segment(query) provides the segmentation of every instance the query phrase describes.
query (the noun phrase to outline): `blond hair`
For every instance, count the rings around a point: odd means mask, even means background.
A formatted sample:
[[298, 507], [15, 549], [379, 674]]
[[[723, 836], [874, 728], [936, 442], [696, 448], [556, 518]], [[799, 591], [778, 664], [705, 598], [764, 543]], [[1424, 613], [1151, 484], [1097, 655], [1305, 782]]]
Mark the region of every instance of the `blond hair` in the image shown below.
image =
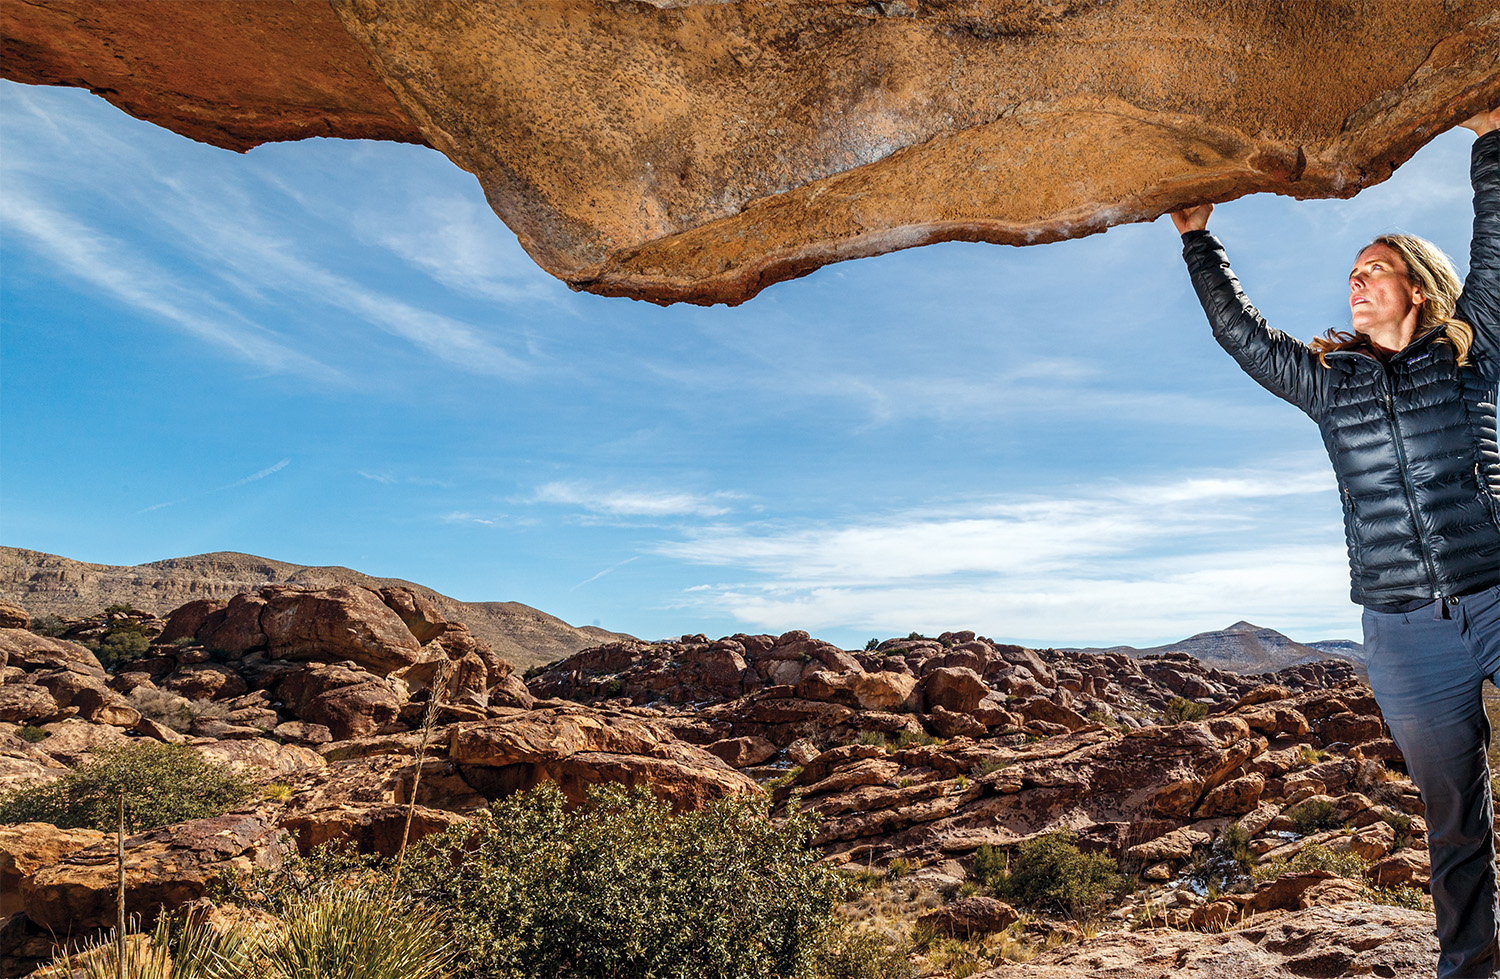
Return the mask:
[[[1421, 290], [1425, 300], [1419, 308], [1418, 330], [1441, 329], [1442, 333], [1433, 342], [1449, 342], [1456, 350], [1458, 366], [1466, 365], [1474, 336], [1472, 326], [1454, 316], [1457, 301], [1462, 291], [1462, 284], [1451, 261], [1437, 246], [1421, 238], [1403, 234], [1385, 234], [1377, 237], [1361, 249], [1359, 254], [1378, 244], [1391, 248], [1404, 262], [1409, 283]], [[1365, 341], [1359, 334], [1347, 330], [1331, 329], [1322, 336], [1314, 339], [1308, 344], [1326, 368], [1326, 353], [1362, 345]]]

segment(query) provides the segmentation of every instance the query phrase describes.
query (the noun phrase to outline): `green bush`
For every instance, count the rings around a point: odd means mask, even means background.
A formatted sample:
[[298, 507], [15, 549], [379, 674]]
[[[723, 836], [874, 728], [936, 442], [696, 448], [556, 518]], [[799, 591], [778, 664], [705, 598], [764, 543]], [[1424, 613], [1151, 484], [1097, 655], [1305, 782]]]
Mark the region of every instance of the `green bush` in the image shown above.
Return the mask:
[[31, 725], [26, 725], [18, 728], [16, 733], [21, 739], [30, 743], [38, 743], [50, 736], [51, 733], [40, 727]]
[[69, 625], [65, 620], [54, 614], [49, 613], [33, 617], [30, 622], [29, 629], [34, 634], [46, 637], [59, 637], [68, 629]]
[[870, 652], [878, 650], [879, 643], [880, 641], [876, 638], [870, 638], [864, 646], [864, 651]]
[[144, 657], [149, 650], [150, 644], [140, 625], [129, 621], [111, 629], [101, 638], [94, 650], [104, 668], [113, 672], [119, 666]]
[[989, 884], [996, 893], [1020, 905], [1034, 910], [1064, 913], [1076, 919], [1088, 919], [1101, 907], [1106, 896], [1125, 885], [1114, 860], [1101, 853], [1083, 853], [1077, 846], [1076, 838], [1069, 832], [1053, 832], [1022, 842], [1011, 856], [1008, 870], [1001, 869], [997, 875], [991, 862]]
[[222, 814], [253, 793], [253, 780], [221, 764], [211, 763], [190, 746], [150, 742], [96, 749], [93, 758], [55, 781], [26, 784], [0, 797], [0, 823], [42, 821], [64, 828], [91, 828], [108, 831], [116, 827], [119, 796], [126, 794], [126, 828], [134, 832], [184, 820]]
[[628, 793], [617, 787], [591, 789], [586, 803], [572, 810], [551, 784], [504, 798], [472, 822], [427, 839], [408, 850], [400, 888], [435, 911], [448, 925], [465, 958], [462, 975], [493, 977], [698, 977], [732, 979], [817, 976], [832, 947], [846, 938], [835, 910], [854, 888], [806, 843], [815, 820], [795, 810], [779, 826], [771, 822], [757, 799], [741, 796], [720, 800], [701, 812], [677, 814], [642, 790]]
[[1325, 830], [1337, 828], [1343, 824], [1338, 817], [1337, 805], [1330, 799], [1314, 798], [1287, 810], [1286, 814], [1291, 821], [1296, 832], [1301, 835], [1308, 835]]
[[1170, 723], [1179, 723], [1200, 720], [1208, 715], [1209, 707], [1205, 705], [1181, 696], [1177, 696], [1168, 701], [1162, 715], [1165, 722]]

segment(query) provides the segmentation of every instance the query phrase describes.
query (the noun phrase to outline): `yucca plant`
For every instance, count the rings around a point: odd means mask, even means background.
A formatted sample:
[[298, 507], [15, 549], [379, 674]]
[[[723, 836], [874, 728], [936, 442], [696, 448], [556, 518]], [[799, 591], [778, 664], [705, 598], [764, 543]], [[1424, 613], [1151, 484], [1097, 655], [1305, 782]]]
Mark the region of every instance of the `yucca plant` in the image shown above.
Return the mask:
[[289, 979], [424, 979], [447, 979], [455, 954], [433, 918], [419, 909], [395, 902], [364, 887], [324, 886], [310, 893], [290, 898], [282, 914], [282, 926], [261, 949], [263, 975]]
[[254, 974], [253, 943], [244, 929], [238, 926], [220, 933], [201, 920], [181, 920], [162, 914], [149, 934], [141, 933], [136, 926], [128, 929], [122, 942], [115, 931], [55, 958], [52, 967], [55, 975], [69, 979], [116, 979], [122, 973], [130, 979], [247, 979]]

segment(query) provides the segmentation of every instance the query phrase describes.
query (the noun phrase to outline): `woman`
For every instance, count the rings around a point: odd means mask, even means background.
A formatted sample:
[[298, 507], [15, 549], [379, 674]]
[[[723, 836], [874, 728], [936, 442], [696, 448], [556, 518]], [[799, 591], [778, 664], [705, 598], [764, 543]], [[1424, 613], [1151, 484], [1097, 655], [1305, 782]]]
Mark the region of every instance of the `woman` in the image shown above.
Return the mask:
[[1472, 149], [1475, 220], [1469, 277], [1462, 286], [1445, 256], [1428, 242], [1402, 235], [1382, 236], [1360, 251], [1349, 278], [1352, 331], [1333, 330], [1307, 345], [1268, 326], [1240, 290], [1219, 242], [1206, 230], [1212, 204], [1172, 213], [1192, 279], [1218, 341], [1255, 380], [1309, 414], [1320, 428], [1341, 488], [1353, 599], [1361, 605], [1371, 687], [1425, 802], [1440, 953], [1436, 973], [1441, 977], [1500, 976], [1492, 802], [1486, 751], [1490, 730], [1480, 697], [1483, 679], [1500, 680], [1500, 455], [1496, 443], [1496, 382], [1500, 375], [1500, 108], [1462, 123], [1479, 136]]

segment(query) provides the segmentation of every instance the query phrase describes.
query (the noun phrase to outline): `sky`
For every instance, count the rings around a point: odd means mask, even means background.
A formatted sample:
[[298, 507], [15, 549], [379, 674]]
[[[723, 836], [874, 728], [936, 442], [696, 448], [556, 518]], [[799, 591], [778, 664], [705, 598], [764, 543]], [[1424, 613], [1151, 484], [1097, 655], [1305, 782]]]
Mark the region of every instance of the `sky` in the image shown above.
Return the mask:
[[[565, 619], [647, 637], [801, 630], [850, 648], [887, 636], [965, 629], [1027, 646], [1159, 645], [1246, 619], [1303, 641], [1358, 637], [1335, 484], [1315, 425], [1245, 377], [1211, 338], [1167, 218], [1069, 242], [1020, 248], [955, 242], [833, 265], [734, 307], [669, 307], [575, 293], [537, 268], [486, 204], [476, 180], [425, 146], [323, 139], [263, 146], [242, 155], [196, 143], [126, 115], [84, 91], [0, 82], [0, 543], [119, 566], [221, 550], [413, 580], [463, 601], [519, 601]], [[1248, 293], [1272, 324], [1305, 339], [1347, 322], [1347, 271], [1359, 245], [1387, 229], [1430, 237], [1467, 270], [1469, 132], [1442, 134], [1387, 181], [1348, 201], [1301, 202], [1262, 194], [1220, 206], [1212, 217]]]

